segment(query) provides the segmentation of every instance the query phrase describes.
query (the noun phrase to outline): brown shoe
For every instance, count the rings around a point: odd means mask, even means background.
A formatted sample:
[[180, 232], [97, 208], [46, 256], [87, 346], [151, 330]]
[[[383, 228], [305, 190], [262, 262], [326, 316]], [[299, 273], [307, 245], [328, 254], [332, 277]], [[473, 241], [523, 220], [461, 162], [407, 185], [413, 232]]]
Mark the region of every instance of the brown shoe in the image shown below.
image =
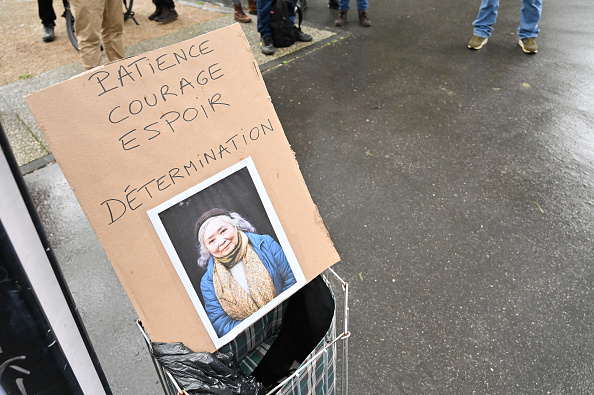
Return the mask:
[[360, 10], [358, 11], [360, 24], [364, 27], [370, 27], [371, 25], [371, 23], [367, 15], [366, 10]]
[[234, 4], [234, 19], [239, 22], [243, 23], [247, 23], [251, 22], [251, 18], [247, 15], [246, 15], [242, 9], [242, 8], [241, 4]]
[[248, 13], [252, 15], [257, 15], [257, 4], [256, 0], [248, 0]]
[[339, 14], [337, 19], [334, 21], [335, 26], [343, 26], [347, 20], [347, 16], [348, 10], [339, 10]]

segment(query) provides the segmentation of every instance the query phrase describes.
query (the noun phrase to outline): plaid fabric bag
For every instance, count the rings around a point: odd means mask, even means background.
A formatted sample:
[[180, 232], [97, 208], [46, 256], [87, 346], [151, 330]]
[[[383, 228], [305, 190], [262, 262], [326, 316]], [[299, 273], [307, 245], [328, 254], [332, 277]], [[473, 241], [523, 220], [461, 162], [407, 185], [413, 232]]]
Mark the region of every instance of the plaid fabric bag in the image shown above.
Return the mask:
[[277, 337], [281, 328], [285, 311], [289, 302], [287, 300], [282, 303], [255, 323], [249, 327], [228, 344], [222, 347], [219, 351], [225, 353], [232, 352], [244, 373], [249, 376], [254, 370], [266, 354], [272, 344]]
[[[287, 377], [275, 388], [267, 393], [279, 395], [334, 395], [336, 390], [336, 333], [336, 300], [332, 288], [325, 277], [321, 276], [326, 287], [327, 287], [332, 300], [332, 309], [333, 315], [325, 335], [318, 341], [316, 346], [296, 369], [292, 369], [287, 372]], [[219, 351], [224, 353], [232, 352], [242, 371], [249, 376], [264, 358], [280, 332], [290, 299], [278, 306], [244, 331], [228, 344], [222, 347]], [[182, 393], [174, 379], [164, 371], [162, 366], [154, 358], [152, 351], [150, 352], [166, 394], [177, 394]], [[143, 334], [150, 350], [152, 350], [150, 339], [139, 320], [137, 323]]]
[[[326, 278], [322, 276], [332, 298], [334, 307], [334, 315], [324, 337], [320, 339], [316, 346], [298, 368], [287, 372], [287, 381], [281, 387], [270, 392], [271, 394], [288, 395], [333, 395], [335, 391], [336, 359], [336, 345], [329, 346], [336, 337], [336, 300], [331, 287]], [[276, 339], [282, 326], [284, 315], [287, 309], [288, 301], [285, 301], [240, 334], [231, 342], [220, 349], [221, 353], [232, 351], [245, 375], [250, 375], [264, 357]]]
[[283, 385], [277, 394], [282, 395], [334, 395], [336, 385], [335, 381], [336, 369], [336, 345], [328, 346], [336, 338], [335, 328], [336, 321], [335, 317], [324, 339], [319, 342], [317, 347], [313, 350], [307, 358], [291, 376], [289, 381]]

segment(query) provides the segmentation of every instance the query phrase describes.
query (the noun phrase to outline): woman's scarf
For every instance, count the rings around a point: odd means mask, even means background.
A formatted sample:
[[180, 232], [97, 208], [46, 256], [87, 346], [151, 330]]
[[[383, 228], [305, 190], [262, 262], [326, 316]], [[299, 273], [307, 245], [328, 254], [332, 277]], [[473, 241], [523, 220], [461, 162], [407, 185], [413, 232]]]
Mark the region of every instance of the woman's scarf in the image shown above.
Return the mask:
[[[270, 274], [253, 248], [250, 244], [246, 234], [238, 230], [239, 245], [226, 258], [234, 254], [233, 258], [228, 260], [219, 258], [214, 259], [213, 278], [213, 284], [217, 298], [223, 309], [232, 319], [241, 321], [252, 315], [259, 309], [276, 297], [276, 291]], [[251, 296], [242, 287], [232, 276], [227, 267], [232, 267], [240, 261], [243, 261], [243, 267]]]

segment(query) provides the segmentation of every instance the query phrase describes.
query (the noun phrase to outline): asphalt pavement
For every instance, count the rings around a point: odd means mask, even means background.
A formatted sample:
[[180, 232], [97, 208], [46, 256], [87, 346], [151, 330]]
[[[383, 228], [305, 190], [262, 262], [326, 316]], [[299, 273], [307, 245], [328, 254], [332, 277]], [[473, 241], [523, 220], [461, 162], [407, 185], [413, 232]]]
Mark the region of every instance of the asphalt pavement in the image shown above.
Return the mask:
[[[410, 0], [374, 0], [369, 10], [372, 28], [359, 27], [354, 10], [347, 25], [338, 31], [332, 25], [337, 13], [323, 0], [307, 0], [306, 25], [333, 33], [312, 46], [275, 61], [278, 68], [262, 63], [264, 80], [310, 191], [342, 259], [334, 268], [351, 286], [351, 322], [349, 390], [351, 394], [594, 394], [594, 95], [594, 2], [583, 0], [545, 3], [536, 55], [525, 55], [518, 46], [516, 34], [521, 2], [502, 2], [494, 34], [484, 48], [475, 52], [466, 48], [480, 1], [419, 2]], [[55, 163], [25, 176], [114, 393], [158, 394], [160, 389], [145, 349], [133, 323], [136, 315]]]

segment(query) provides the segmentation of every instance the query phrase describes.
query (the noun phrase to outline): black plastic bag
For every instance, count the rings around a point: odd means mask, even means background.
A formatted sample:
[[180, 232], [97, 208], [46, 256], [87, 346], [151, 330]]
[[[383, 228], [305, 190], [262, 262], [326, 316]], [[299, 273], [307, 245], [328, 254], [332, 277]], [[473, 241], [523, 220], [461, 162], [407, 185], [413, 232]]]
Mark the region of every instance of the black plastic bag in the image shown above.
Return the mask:
[[199, 394], [234, 395], [265, 395], [267, 390], [253, 377], [246, 377], [235, 362], [231, 353], [223, 353], [217, 352], [213, 354], [206, 352], [194, 352], [182, 343], [152, 343], [154, 356], [159, 362], [174, 378], [180, 386], [184, 390], [190, 395]]

